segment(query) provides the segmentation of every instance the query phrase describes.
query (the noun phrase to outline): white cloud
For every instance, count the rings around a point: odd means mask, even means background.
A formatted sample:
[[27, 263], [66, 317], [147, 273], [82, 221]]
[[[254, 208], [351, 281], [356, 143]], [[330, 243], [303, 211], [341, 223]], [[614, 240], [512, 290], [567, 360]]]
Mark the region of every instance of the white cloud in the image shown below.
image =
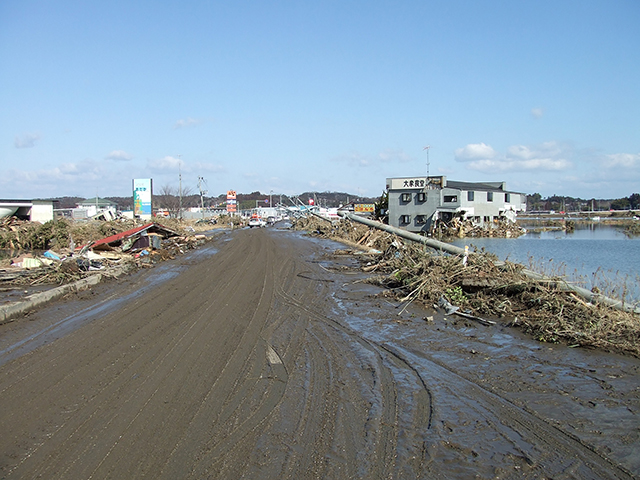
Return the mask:
[[147, 164], [150, 169], [156, 171], [175, 171], [179, 170], [179, 167], [184, 167], [184, 162], [181, 161], [181, 159], [170, 156], [165, 156], [164, 158], [157, 160], [148, 160]]
[[621, 167], [624, 168], [631, 168], [640, 167], [640, 154], [627, 154], [623, 153], [621, 154], [613, 154], [605, 156], [605, 166], [611, 168]]
[[204, 173], [204, 172], [217, 173], [223, 173], [227, 171], [223, 165], [216, 164], [203, 162], [196, 162], [190, 170], [195, 172], [199, 172]]
[[401, 149], [400, 150], [386, 149], [378, 154], [378, 157], [381, 162], [390, 163], [404, 163], [411, 162], [413, 159]]
[[544, 114], [544, 109], [540, 108], [532, 108], [531, 111], [531, 115], [536, 119], [537, 119], [541, 118]]
[[188, 117], [185, 119], [181, 119], [177, 121], [174, 125], [173, 129], [179, 129], [185, 127], [191, 127], [196, 126], [204, 122], [203, 120], [191, 118], [192, 117]]
[[471, 161], [483, 159], [489, 159], [494, 158], [497, 154], [494, 149], [490, 146], [483, 143], [477, 144], [469, 144], [463, 148], [456, 149], [455, 151], [456, 161]]
[[335, 157], [330, 160], [334, 162], [345, 163], [355, 166], [366, 167], [381, 164], [406, 163], [413, 161], [413, 158], [400, 149], [386, 149], [375, 155], [364, 155], [358, 152], [353, 152]]
[[[121, 180], [117, 174], [103, 168], [103, 162], [97, 162], [89, 159], [78, 162], [69, 162], [48, 168], [32, 170], [14, 169], [8, 171], [7, 179], [10, 179], [11, 185], [6, 185], [7, 189], [32, 193], [18, 195], [24, 197], [46, 196], [75, 195], [87, 190], [93, 190], [98, 186], [105, 187]], [[60, 186], [64, 185], [65, 193], [61, 193]]]
[[110, 153], [106, 156], [106, 160], [107, 159], [118, 161], [129, 161], [133, 159], [133, 156], [122, 150], [114, 150]]
[[82, 167], [76, 163], [64, 163], [57, 167], [53, 170], [56, 174], [64, 176], [65, 175], [76, 175], [86, 170], [87, 170], [86, 165], [82, 166]]
[[42, 136], [38, 133], [27, 133], [20, 137], [16, 136], [14, 140], [14, 144], [15, 148], [31, 148], [35, 146], [36, 141], [38, 141]]
[[465, 162], [468, 168], [473, 170], [490, 172], [527, 171], [561, 171], [569, 168], [573, 165], [568, 158], [573, 153], [569, 147], [555, 142], [547, 142], [540, 145], [532, 146], [517, 145], [509, 147], [505, 155], [500, 154], [484, 143], [468, 145], [455, 151], [456, 161]]
[[546, 142], [532, 147], [520, 145], [511, 146], [507, 150], [506, 158], [509, 158], [519, 160], [531, 160], [543, 157], [548, 158], [554, 158], [563, 155], [563, 150], [568, 150], [567, 146], [562, 146], [556, 142]]
[[350, 152], [352, 153], [345, 154], [332, 158], [331, 161], [341, 163], [346, 163], [351, 165], [360, 166], [368, 166], [373, 162], [373, 158], [361, 154], [357, 152]]

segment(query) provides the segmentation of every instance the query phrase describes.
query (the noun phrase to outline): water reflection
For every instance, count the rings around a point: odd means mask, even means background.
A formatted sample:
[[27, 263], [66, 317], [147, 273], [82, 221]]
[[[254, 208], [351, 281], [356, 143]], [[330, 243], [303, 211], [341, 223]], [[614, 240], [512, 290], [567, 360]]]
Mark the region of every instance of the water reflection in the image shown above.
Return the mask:
[[469, 245], [496, 254], [500, 259], [520, 263], [540, 273], [562, 276], [589, 289], [596, 286], [604, 293], [630, 301], [640, 301], [640, 238], [629, 238], [619, 229], [611, 226], [599, 224], [580, 224], [572, 233], [561, 230], [529, 230], [528, 233], [518, 238], [472, 238], [456, 240], [452, 244], [463, 247]]

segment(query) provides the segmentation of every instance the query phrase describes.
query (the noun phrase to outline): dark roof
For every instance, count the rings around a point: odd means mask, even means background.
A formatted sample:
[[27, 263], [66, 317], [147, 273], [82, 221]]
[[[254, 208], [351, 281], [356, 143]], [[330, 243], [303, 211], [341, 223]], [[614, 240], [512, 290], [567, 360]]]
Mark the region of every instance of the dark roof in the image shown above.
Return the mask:
[[471, 190], [480, 191], [507, 191], [503, 189], [503, 182], [492, 182], [488, 183], [474, 182], [469, 182], [453, 181], [447, 180], [445, 188], [453, 188], [467, 191]]

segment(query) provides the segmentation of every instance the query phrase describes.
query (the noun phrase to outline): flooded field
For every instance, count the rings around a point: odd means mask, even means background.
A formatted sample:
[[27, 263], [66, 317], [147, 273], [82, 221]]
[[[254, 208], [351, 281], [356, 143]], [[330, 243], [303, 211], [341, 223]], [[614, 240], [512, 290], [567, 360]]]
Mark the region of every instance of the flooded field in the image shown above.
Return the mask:
[[523, 224], [528, 230], [526, 234], [518, 238], [481, 238], [457, 239], [451, 243], [458, 246], [470, 245], [496, 254], [500, 259], [520, 263], [538, 272], [553, 275], [559, 275], [588, 289], [596, 286], [602, 291], [618, 298], [624, 297], [628, 301], [640, 302], [640, 237], [628, 238], [621, 229], [609, 225], [589, 224], [577, 224], [573, 233], [558, 229], [541, 230], [539, 226]]

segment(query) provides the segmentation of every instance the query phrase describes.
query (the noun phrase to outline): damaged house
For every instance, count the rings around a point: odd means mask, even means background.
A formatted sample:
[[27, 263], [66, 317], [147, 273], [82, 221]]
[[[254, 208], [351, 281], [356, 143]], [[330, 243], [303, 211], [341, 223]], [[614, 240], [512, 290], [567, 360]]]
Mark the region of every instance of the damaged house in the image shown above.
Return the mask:
[[147, 248], [157, 249], [161, 248], [161, 239], [178, 236], [178, 233], [156, 223], [149, 223], [144, 225], [107, 237], [82, 247], [84, 249], [91, 247], [94, 250], [111, 250], [118, 247], [121, 251], [136, 250]]
[[526, 195], [520, 193], [508, 191], [505, 182], [468, 182], [450, 181], [444, 176], [415, 177], [388, 178], [386, 182], [388, 197], [388, 208], [389, 224], [415, 233], [430, 232], [434, 229], [438, 221], [450, 222], [455, 218], [471, 222], [475, 226], [490, 228], [503, 219], [515, 221], [517, 212], [526, 211]]

